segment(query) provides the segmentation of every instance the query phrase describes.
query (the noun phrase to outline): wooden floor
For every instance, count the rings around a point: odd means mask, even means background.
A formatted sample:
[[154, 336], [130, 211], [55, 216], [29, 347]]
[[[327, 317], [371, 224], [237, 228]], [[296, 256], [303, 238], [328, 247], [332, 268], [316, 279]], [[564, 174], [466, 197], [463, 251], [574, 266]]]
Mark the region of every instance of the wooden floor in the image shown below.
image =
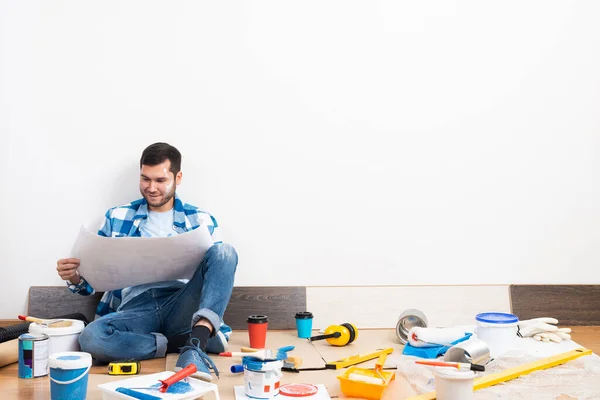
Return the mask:
[[[314, 345], [307, 345], [305, 340], [299, 341], [294, 332], [288, 331], [280, 331], [278, 342], [266, 343], [273, 347], [281, 345], [291, 344], [296, 345], [296, 351], [303, 355], [304, 367], [322, 365], [322, 357], [329, 360], [337, 359], [342, 352], [366, 352], [376, 343], [381, 341], [382, 331], [386, 340], [393, 345], [396, 351], [401, 349], [393, 330], [362, 330], [361, 342], [341, 348], [335, 348], [326, 344], [325, 341], [315, 342], [319, 354], [307, 355]], [[17, 363], [0, 368], [0, 398], [4, 400], [21, 399], [49, 399], [49, 382], [47, 377], [34, 379], [18, 379], [17, 374]], [[330, 395], [342, 397], [335, 376], [340, 372], [330, 370], [326, 371], [304, 372], [300, 374], [289, 374], [285, 376], [288, 381], [294, 381], [298, 379], [309, 379], [313, 382], [329, 383]], [[593, 350], [596, 354], [600, 354], [600, 326], [573, 327], [573, 340], [582, 346]], [[231, 363], [230, 359], [217, 360], [222, 374], [218, 382], [221, 399], [233, 399], [232, 388], [234, 384], [240, 384], [239, 378], [228, 373], [228, 367]], [[95, 388], [97, 384], [106, 382], [110, 378], [107, 374], [107, 366], [93, 366], [90, 372], [90, 383], [88, 387], [88, 398], [94, 400], [102, 398]], [[174, 365], [175, 355], [165, 358], [143, 361], [141, 370], [142, 374], [148, 374], [165, 371]], [[232, 338], [232, 347], [246, 345], [247, 334], [237, 331]], [[343, 358], [351, 354], [342, 354]], [[92, 394], [89, 390], [96, 390]], [[409, 396], [400, 396], [404, 398]]]
[[[572, 327], [573, 331], [572, 337], [574, 341], [578, 343], [582, 346], [592, 350], [596, 354], [600, 354], [600, 326], [579, 326], [577, 327]], [[142, 361], [142, 371], [145, 373], [153, 373], [160, 372], [165, 370], [165, 360], [164, 358]], [[96, 373], [101, 374], [107, 372], [106, 366], [94, 366], [89, 373]], [[2, 380], [2, 371], [0, 368], [0, 383]]]

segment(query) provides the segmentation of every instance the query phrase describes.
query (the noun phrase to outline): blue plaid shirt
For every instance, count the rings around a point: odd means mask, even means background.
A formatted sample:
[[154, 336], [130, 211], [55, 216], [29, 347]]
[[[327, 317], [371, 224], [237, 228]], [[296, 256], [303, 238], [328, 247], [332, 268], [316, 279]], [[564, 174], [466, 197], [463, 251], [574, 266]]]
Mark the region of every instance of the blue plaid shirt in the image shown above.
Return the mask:
[[[109, 209], [106, 213], [102, 228], [98, 231], [98, 235], [108, 237], [139, 237], [148, 217], [148, 208], [146, 200], [142, 198], [126, 205], [119, 206]], [[207, 226], [214, 243], [220, 243], [218, 236], [218, 225], [216, 220], [212, 215], [193, 206], [182, 202], [175, 194], [173, 230], [179, 234], [195, 229], [202, 225]], [[182, 285], [182, 281], [167, 281], [147, 284], [105, 292], [96, 310], [96, 319], [102, 316], [116, 311], [119, 307], [138, 295], [149, 289], [178, 285]], [[67, 280], [68, 287], [72, 292], [87, 296], [95, 293], [95, 291], [82, 275], [81, 280], [76, 286]]]

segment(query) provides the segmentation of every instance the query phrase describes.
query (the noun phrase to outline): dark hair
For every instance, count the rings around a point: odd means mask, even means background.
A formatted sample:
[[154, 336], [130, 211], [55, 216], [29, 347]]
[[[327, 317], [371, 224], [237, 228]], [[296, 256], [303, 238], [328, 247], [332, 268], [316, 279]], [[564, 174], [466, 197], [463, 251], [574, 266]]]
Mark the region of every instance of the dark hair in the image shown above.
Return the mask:
[[181, 170], [181, 161], [182, 157], [180, 152], [174, 147], [166, 143], [158, 142], [149, 146], [144, 150], [140, 159], [140, 168], [144, 165], [154, 166], [163, 163], [164, 161], [169, 160], [171, 165], [170, 170], [175, 176]]

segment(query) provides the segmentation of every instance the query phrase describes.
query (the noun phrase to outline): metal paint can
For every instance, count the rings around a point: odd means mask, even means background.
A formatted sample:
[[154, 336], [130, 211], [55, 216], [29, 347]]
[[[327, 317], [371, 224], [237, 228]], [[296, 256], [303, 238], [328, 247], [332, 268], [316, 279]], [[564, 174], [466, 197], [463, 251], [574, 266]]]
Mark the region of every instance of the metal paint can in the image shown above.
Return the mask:
[[279, 395], [279, 390], [282, 374], [283, 360], [262, 360], [248, 356], [242, 358], [242, 363], [244, 370], [244, 381], [245, 393], [247, 397], [255, 399], [271, 399]]
[[26, 333], [19, 336], [18, 341], [18, 378], [35, 378], [45, 376], [48, 374], [49, 340], [49, 335], [41, 333]]
[[403, 311], [399, 317], [396, 327], [396, 333], [402, 344], [406, 344], [408, 341], [408, 334], [409, 330], [413, 327], [427, 327], [428, 322], [426, 317], [424, 313], [419, 310], [415, 309], [409, 309], [404, 311]]

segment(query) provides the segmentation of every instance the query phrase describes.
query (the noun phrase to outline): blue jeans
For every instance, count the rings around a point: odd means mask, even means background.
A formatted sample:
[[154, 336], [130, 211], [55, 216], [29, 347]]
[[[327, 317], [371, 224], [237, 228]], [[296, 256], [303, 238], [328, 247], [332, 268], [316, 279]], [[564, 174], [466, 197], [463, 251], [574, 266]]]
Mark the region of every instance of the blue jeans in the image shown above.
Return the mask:
[[228, 244], [215, 244], [207, 252], [204, 258], [187, 284], [177, 281], [171, 287], [150, 289], [133, 298], [113, 313], [104, 316], [90, 323], [80, 335], [79, 340], [82, 351], [88, 352], [95, 358], [102, 361], [111, 361], [132, 359], [141, 360], [165, 356], [167, 347], [167, 337], [189, 333], [198, 320], [205, 318], [212, 324], [214, 336], [221, 325], [224, 312], [231, 296], [238, 259], [235, 249]]

